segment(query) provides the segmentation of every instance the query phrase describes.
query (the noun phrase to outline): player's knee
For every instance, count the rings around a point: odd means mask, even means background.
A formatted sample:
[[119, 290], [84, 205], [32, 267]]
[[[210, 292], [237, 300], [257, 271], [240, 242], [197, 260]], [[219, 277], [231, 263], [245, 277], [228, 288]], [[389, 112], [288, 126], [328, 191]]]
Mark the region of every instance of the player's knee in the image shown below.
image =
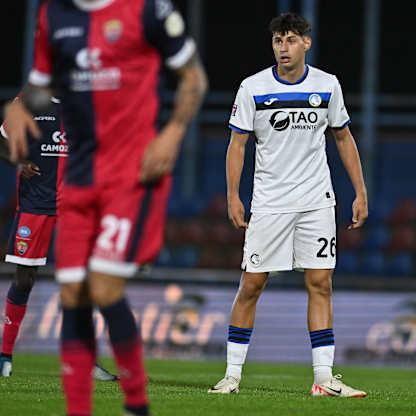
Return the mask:
[[123, 291], [118, 288], [111, 285], [105, 284], [99, 284], [95, 283], [97, 284], [92, 285], [90, 290], [91, 298], [92, 302], [99, 307], [105, 307], [113, 304], [117, 302], [123, 295]]
[[113, 304], [120, 300], [124, 295], [124, 290], [126, 282], [125, 279], [118, 277], [95, 272], [91, 272], [89, 281], [90, 283], [90, 291], [91, 299], [96, 306], [101, 307], [105, 307]]
[[76, 307], [89, 305], [91, 302], [89, 296], [84, 283], [67, 283], [61, 286], [61, 301], [64, 307], [72, 308]]
[[16, 287], [19, 291], [30, 292], [34, 284], [37, 273], [37, 267], [29, 266], [18, 265], [16, 270], [15, 283]]
[[258, 285], [251, 283], [246, 283], [240, 286], [238, 293], [238, 300], [243, 303], [256, 302], [262, 293], [263, 287], [262, 285]]
[[306, 286], [309, 293], [326, 297], [330, 297], [332, 294], [332, 280], [331, 275], [326, 275], [316, 279], [310, 279], [306, 281]]

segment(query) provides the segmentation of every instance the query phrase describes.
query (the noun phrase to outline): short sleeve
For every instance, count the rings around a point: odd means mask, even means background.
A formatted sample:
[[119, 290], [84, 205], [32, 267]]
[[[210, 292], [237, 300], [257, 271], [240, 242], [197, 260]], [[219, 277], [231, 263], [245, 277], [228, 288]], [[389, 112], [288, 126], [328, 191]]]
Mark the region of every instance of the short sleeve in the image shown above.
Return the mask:
[[240, 133], [251, 133], [254, 129], [255, 107], [254, 100], [244, 83], [242, 83], [237, 93], [232, 109], [231, 115], [229, 121], [229, 128]]
[[146, 0], [143, 16], [144, 33], [148, 42], [158, 50], [168, 67], [172, 69], [177, 69], [185, 65], [193, 55], [196, 49], [195, 42], [187, 36], [184, 19], [171, 0]]
[[3, 139], [8, 139], [8, 135], [7, 133], [5, 124], [3, 123], [0, 127], [0, 133], [1, 137], [5, 138]]
[[345, 127], [350, 123], [350, 119], [344, 103], [343, 95], [339, 81], [335, 78], [334, 88], [329, 102], [328, 109], [328, 119], [329, 127], [336, 129], [341, 129]]
[[48, 38], [47, 8], [48, 5], [46, 1], [41, 7], [39, 11], [37, 23], [37, 28], [35, 36], [35, 43], [34, 47], [35, 51], [34, 58], [34, 63], [31, 71], [29, 75], [29, 83], [36, 86], [45, 87], [49, 85], [51, 81], [52, 75], [51, 53], [51, 49]]

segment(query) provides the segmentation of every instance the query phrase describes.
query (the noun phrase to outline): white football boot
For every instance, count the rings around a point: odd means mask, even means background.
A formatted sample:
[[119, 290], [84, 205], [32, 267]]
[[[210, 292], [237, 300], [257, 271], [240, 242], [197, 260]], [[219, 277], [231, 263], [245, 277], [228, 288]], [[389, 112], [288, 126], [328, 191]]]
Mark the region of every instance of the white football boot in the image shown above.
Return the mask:
[[111, 374], [109, 371], [97, 364], [95, 364], [93, 371], [93, 377], [95, 380], [102, 381], [118, 381], [118, 376]]
[[0, 377], [10, 377], [12, 373], [12, 362], [10, 358], [2, 357], [0, 357]]
[[359, 398], [363, 398], [367, 396], [367, 393], [363, 391], [357, 390], [345, 384], [341, 381], [342, 375], [339, 374], [334, 376], [327, 382], [320, 384], [313, 384], [311, 390], [311, 396], [323, 396], [340, 397]]
[[208, 390], [208, 393], [222, 394], [226, 394], [239, 393], [239, 386], [240, 380], [234, 377], [230, 376], [226, 376], [222, 379], [215, 385]]

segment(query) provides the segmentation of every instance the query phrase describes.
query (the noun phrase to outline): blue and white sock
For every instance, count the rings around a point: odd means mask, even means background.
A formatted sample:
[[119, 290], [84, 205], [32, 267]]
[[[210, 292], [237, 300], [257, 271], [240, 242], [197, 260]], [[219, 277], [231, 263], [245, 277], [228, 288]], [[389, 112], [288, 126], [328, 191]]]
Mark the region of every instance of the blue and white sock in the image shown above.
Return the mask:
[[322, 384], [328, 381], [332, 378], [332, 370], [334, 359], [334, 355], [335, 349], [333, 328], [314, 331], [310, 331], [310, 336], [312, 348], [312, 361], [314, 376], [314, 384]]
[[248, 349], [253, 328], [241, 328], [234, 326], [230, 325], [228, 331], [227, 354], [227, 363], [226, 376], [231, 376], [239, 380], [241, 379], [242, 369], [243, 365], [244, 365]]

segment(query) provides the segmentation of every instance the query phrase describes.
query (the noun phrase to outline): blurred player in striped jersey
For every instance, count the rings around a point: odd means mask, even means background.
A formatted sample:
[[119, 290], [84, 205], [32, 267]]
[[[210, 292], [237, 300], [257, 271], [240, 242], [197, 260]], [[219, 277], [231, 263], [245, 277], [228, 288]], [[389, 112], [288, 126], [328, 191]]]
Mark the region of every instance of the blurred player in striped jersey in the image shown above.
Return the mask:
[[[348, 386], [332, 373], [335, 347], [334, 342], [331, 289], [336, 252], [335, 198], [325, 151], [325, 131], [327, 127], [332, 129], [340, 155], [357, 195], [352, 207], [352, 228], [361, 227], [368, 216], [367, 198], [358, 151], [348, 126], [350, 122], [344, 103], [340, 84], [335, 76], [305, 64], [305, 54], [311, 46], [310, 25], [303, 17], [290, 12], [273, 19], [270, 25], [273, 49], [277, 64], [246, 79], [240, 85], [230, 118], [231, 137], [227, 157], [228, 214], [235, 227], [246, 229], [242, 268], [243, 272], [238, 292], [233, 305], [227, 347], [227, 367], [225, 377], [209, 390], [210, 393], [229, 393], [238, 392], [244, 363], [253, 329], [257, 301], [266, 283], [270, 272], [297, 269], [304, 270], [308, 299], [308, 324], [311, 343], [314, 380], [311, 391], [312, 396], [365, 397], [366, 393]], [[239, 196], [239, 187], [244, 158], [245, 145], [252, 132], [256, 137], [256, 161], [250, 219], [247, 225], [244, 216], [244, 207]]]
[[[52, 238], [55, 226], [63, 174], [64, 161], [67, 156], [67, 143], [61, 121], [59, 100], [52, 97], [48, 112], [35, 116], [38, 125], [39, 141], [29, 137], [29, 151], [28, 160], [21, 164], [17, 180], [18, 189], [16, 214], [10, 236], [5, 261], [16, 265], [16, 271], [14, 279], [7, 294], [0, 360], [0, 377], [9, 377], [12, 372], [12, 361], [13, 351], [20, 327], [25, 315], [29, 297], [38, 272], [38, 267], [46, 264], [48, 251]], [[10, 157], [7, 141], [7, 122], [0, 127], [0, 157], [6, 160]], [[100, 366], [96, 364], [94, 368], [94, 379], [105, 381], [113, 381], [118, 378]]]
[[[108, 326], [111, 347], [120, 372], [120, 384], [124, 393], [124, 411], [126, 415], [147, 415], [149, 411], [140, 334], [125, 295], [126, 280], [134, 276], [139, 265], [151, 262], [156, 258], [162, 244], [167, 204], [171, 181], [171, 173], [183, 138], [188, 126], [199, 107], [206, 88], [206, 76], [198, 57], [194, 41], [187, 36], [183, 18], [170, 0], [52, 0], [43, 4], [39, 12], [34, 65], [23, 97], [27, 106], [48, 87], [56, 87], [61, 98], [63, 119], [69, 144], [60, 214], [58, 218], [57, 257], [57, 279], [61, 284], [63, 315], [61, 342], [62, 375], [68, 415], [92, 415], [92, 385], [90, 375], [96, 355], [96, 343], [92, 321], [92, 306], [98, 306]], [[173, 111], [166, 125], [158, 133], [156, 126], [159, 103], [157, 91], [159, 69], [163, 63], [178, 75], [178, 86]], [[26, 148], [25, 131], [31, 129], [27, 108], [21, 103], [10, 103], [5, 112], [13, 122], [9, 123], [12, 161], [24, 157]]]

